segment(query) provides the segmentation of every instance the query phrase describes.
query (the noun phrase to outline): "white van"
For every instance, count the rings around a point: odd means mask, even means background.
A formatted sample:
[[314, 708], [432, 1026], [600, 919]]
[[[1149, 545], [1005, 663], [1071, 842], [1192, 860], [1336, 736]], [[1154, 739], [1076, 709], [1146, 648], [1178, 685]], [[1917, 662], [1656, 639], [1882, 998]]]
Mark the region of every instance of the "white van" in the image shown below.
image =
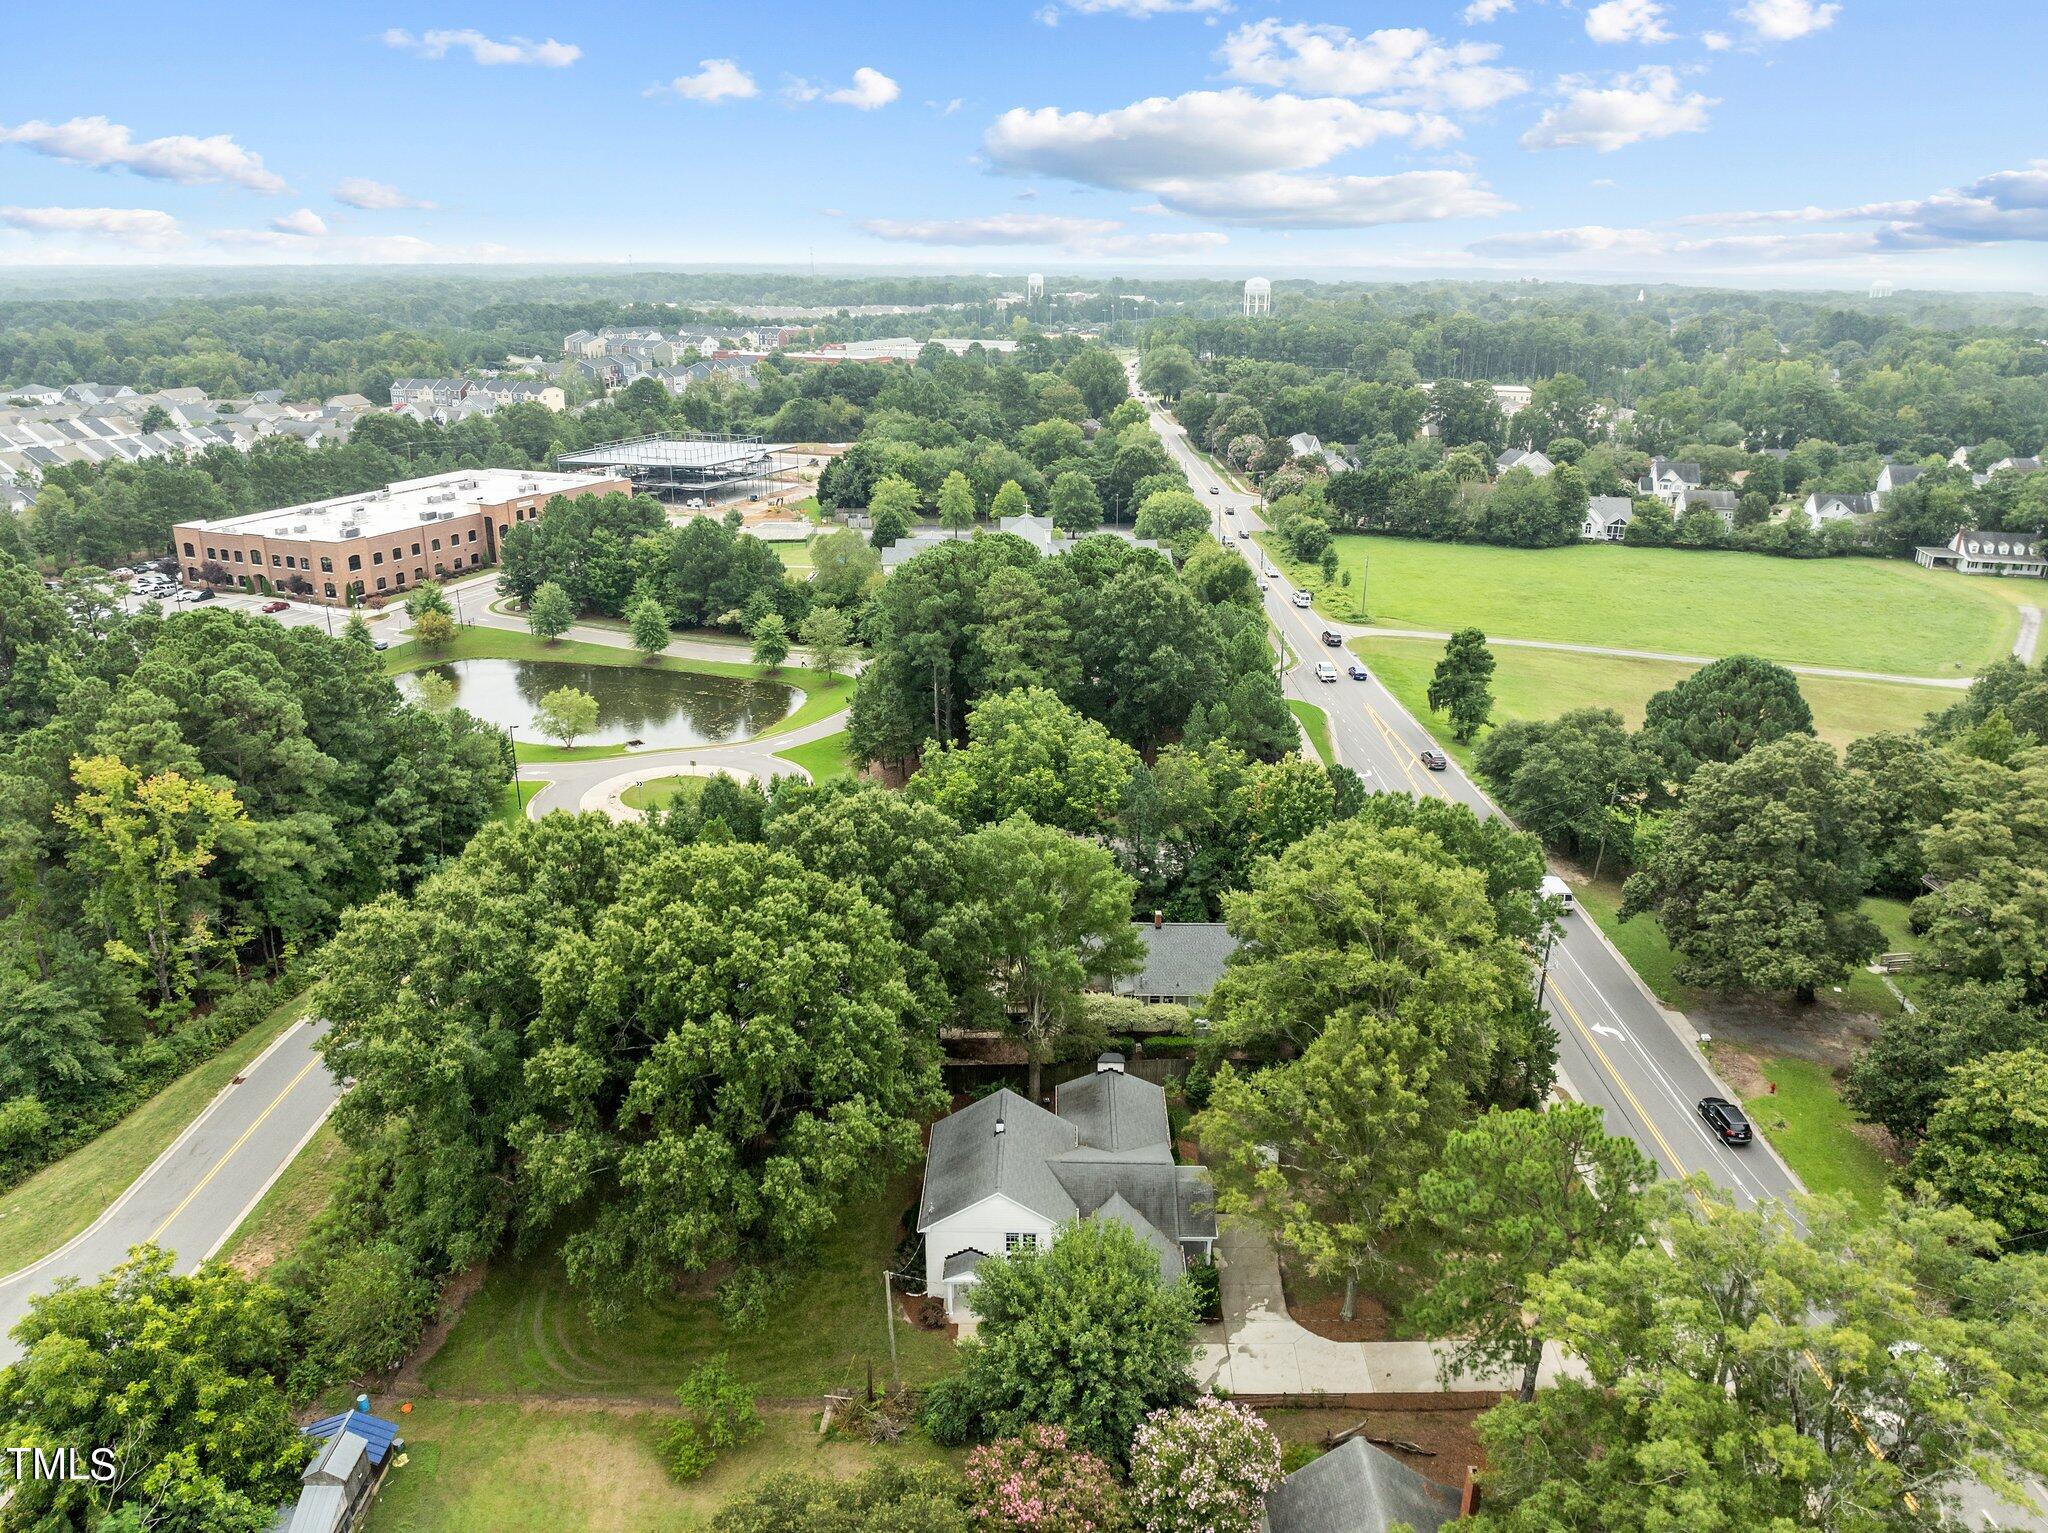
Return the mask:
[[1554, 900], [1559, 914], [1566, 915], [1574, 913], [1577, 908], [1572, 888], [1563, 879], [1554, 875], [1545, 875], [1541, 881], [1539, 892], [1540, 898], [1546, 901]]
[[1306, 609], [1310, 607], [1311, 603], [1310, 593], [1305, 590], [1296, 589], [1291, 595], [1292, 605], [1297, 608]]

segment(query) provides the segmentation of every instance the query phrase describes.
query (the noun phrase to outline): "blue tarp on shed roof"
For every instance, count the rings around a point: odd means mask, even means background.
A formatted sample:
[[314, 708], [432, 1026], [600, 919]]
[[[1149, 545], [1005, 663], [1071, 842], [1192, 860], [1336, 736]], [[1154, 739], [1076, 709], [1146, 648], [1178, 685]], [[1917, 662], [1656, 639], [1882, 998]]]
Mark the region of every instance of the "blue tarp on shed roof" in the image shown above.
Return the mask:
[[304, 1429], [304, 1435], [321, 1440], [331, 1439], [345, 1429], [364, 1439], [371, 1464], [380, 1466], [393, 1443], [398, 1439], [400, 1429], [396, 1423], [358, 1410], [352, 1410], [346, 1413], [323, 1418]]

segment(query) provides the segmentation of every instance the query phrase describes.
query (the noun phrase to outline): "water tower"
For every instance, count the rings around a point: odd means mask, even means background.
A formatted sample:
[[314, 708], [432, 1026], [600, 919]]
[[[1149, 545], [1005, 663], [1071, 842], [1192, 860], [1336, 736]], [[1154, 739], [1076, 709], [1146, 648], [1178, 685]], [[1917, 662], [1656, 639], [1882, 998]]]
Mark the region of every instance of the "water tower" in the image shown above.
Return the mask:
[[1255, 277], [1245, 281], [1243, 293], [1243, 313], [1245, 317], [1269, 316], [1272, 310], [1271, 283], [1267, 278]]
[[1032, 273], [1027, 276], [1026, 287], [1026, 295], [1028, 303], [1035, 305], [1041, 302], [1044, 296], [1044, 276], [1039, 273]]

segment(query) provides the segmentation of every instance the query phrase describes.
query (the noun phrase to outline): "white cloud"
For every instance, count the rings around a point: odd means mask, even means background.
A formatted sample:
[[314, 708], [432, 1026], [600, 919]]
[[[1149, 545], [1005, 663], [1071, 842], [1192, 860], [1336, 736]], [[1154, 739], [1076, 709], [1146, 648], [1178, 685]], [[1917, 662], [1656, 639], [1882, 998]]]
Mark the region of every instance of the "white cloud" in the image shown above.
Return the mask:
[[310, 209], [302, 208], [272, 220], [270, 229], [282, 234], [305, 237], [318, 237], [327, 234], [328, 228], [324, 220]]
[[896, 81], [875, 69], [863, 66], [855, 70], [852, 84], [847, 87], [826, 93], [825, 99], [830, 102], [850, 106], [860, 110], [875, 110], [896, 100], [900, 95], [900, 87]]
[[1231, 78], [1253, 84], [1337, 95], [1379, 98], [1396, 105], [1427, 106], [1467, 111], [1483, 109], [1527, 90], [1527, 80], [1517, 71], [1493, 65], [1501, 50], [1493, 43], [1443, 43], [1421, 28], [1386, 28], [1359, 37], [1337, 25], [1286, 24], [1271, 18], [1235, 29], [1217, 53]]
[[332, 193], [335, 199], [349, 206], [370, 211], [415, 210], [432, 210], [436, 205], [430, 201], [411, 197], [393, 186], [369, 178], [349, 177], [339, 182]]
[[1084, 238], [1115, 233], [1121, 226], [1115, 220], [1075, 218], [1048, 214], [1010, 213], [978, 217], [920, 220], [863, 219], [860, 226], [867, 233], [886, 240], [953, 247], [968, 246], [1069, 244]]
[[0, 206], [0, 225], [41, 236], [86, 237], [137, 249], [159, 249], [177, 242], [181, 237], [176, 219], [160, 210], [103, 208]]
[[1760, 39], [1767, 42], [1780, 42], [1798, 39], [1829, 28], [1842, 10], [1839, 3], [1822, 3], [1818, 0], [1749, 0], [1733, 14]]
[[580, 59], [582, 50], [577, 45], [561, 43], [550, 37], [542, 42], [515, 35], [498, 41], [474, 29], [430, 29], [417, 36], [403, 28], [390, 28], [381, 35], [385, 45], [431, 59], [442, 59], [452, 51], [466, 51], [475, 63], [486, 66], [527, 65], [555, 68], [567, 67]]
[[1232, 7], [1230, 0], [1060, 0], [1060, 3], [1046, 4], [1035, 16], [1048, 27], [1057, 25], [1063, 11], [1081, 15], [1113, 14], [1140, 20], [1168, 14], [1199, 14], [1214, 15], [1230, 11]]
[[964, 105], [963, 98], [956, 97], [943, 101], [927, 100], [925, 106], [941, 116], [950, 116], [956, 114]]
[[893, 102], [900, 96], [900, 87], [896, 81], [874, 69], [865, 66], [855, 70], [852, 83], [840, 89], [828, 90], [822, 85], [800, 77], [787, 77], [782, 93], [786, 100], [801, 103], [823, 100], [864, 110], [874, 110]]
[[1596, 43], [1605, 44], [1629, 43], [1656, 44], [1671, 41], [1673, 34], [1664, 23], [1665, 7], [1656, 0], [1603, 0], [1587, 11], [1584, 23], [1587, 36]]
[[202, 137], [181, 134], [136, 142], [130, 129], [97, 115], [54, 124], [35, 119], [10, 128], [0, 127], [0, 142], [15, 143], [64, 162], [104, 169], [124, 169], [141, 176], [183, 184], [224, 183], [271, 195], [288, 189], [283, 179], [266, 168], [260, 156], [246, 149], [224, 134]]
[[685, 99], [709, 104], [728, 99], [749, 99], [758, 95], [758, 87], [752, 75], [730, 58], [701, 59], [696, 74], [676, 76], [666, 87], [658, 87], [652, 94], [670, 92]]
[[1709, 29], [1701, 34], [1700, 41], [1711, 52], [1725, 51], [1733, 46], [1733, 40], [1728, 34]]
[[1333, 97], [1259, 96], [1240, 88], [1150, 98], [1107, 112], [1014, 109], [999, 116], [986, 132], [983, 145], [995, 168], [1014, 174], [1043, 175], [1113, 189], [1149, 189], [1161, 179], [1229, 176], [1312, 167], [1380, 139], [1414, 132], [1418, 122], [1410, 114]]
[[1564, 100], [1547, 110], [1519, 141], [1528, 149], [1587, 147], [1605, 153], [1645, 140], [1705, 129], [1708, 109], [1717, 101], [1696, 92], [1683, 92], [1675, 72], [1664, 66], [1649, 66], [1613, 77], [1604, 88], [1579, 77], [1566, 77], [1558, 82]]
[[1566, 260], [1577, 257], [1722, 268], [1799, 263], [1823, 265], [1849, 258], [1877, 258], [2009, 243], [2048, 244], [2048, 160], [2038, 160], [2023, 168], [1990, 174], [1966, 185], [1920, 198], [1829, 208], [1816, 207], [1691, 215], [1673, 223], [1689, 227], [1711, 225], [1724, 229], [1836, 224], [1787, 232], [1690, 235], [1669, 229], [1588, 226], [1492, 236], [1467, 248], [1482, 257]]
[[868, 219], [859, 224], [864, 232], [887, 241], [950, 248], [972, 248], [1001, 246], [1057, 248], [1072, 254], [1103, 255], [1163, 255], [1193, 253], [1227, 245], [1229, 236], [1219, 230], [1129, 234], [1117, 220], [1023, 213], [1007, 213], [978, 217], [920, 220]]
[[412, 264], [442, 262], [481, 263], [523, 258], [519, 252], [498, 244], [444, 246], [411, 235], [317, 235], [273, 229], [217, 229], [208, 231], [206, 246], [194, 246], [194, 251], [209, 257], [244, 261], [268, 255], [287, 263]]
[[1514, 210], [1512, 205], [1467, 171], [1430, 170], [1380, 176], [1255, 174], [1215, 181], [1157, 184], [1161, 204], [1174, 211], [1219, 222], [1275, 228], [1353, 228], [1469, 217], [1488, 217]]
[[987, 158], [999, 172], [1056, 177], [1085, 186], [1152, 193], [1165, 210], [1216, 221], [1274, 227], [1351, 227], [1499, 213], [1509, 205], [1466, 171], [1415, 172], [1390, 176], [1298, 175], [1389, 136], [1429, 147], [1457, 130], [1445, 119], [1335, 97], [1259, 96], [1240, 88], [1149, 99], [1106, 113], [1016, 109], [996, 119], [983, 139]]
[[1468, 26], [1489, 23], [1502, 14], [1512, 12], [1516, 9], [1515, 0], [1472, 0], [1463, 10], [1461, 19]]

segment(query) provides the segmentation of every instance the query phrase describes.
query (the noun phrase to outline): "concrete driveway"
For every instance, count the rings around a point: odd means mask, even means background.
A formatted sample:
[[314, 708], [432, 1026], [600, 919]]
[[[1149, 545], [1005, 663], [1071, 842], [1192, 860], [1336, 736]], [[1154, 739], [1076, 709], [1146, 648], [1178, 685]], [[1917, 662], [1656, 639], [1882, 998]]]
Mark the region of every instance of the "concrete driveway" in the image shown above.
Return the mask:
[[[1219, 1237], [1223, 1318], [1221, 1325], [1205, 1327], [1197, 1347], [1196, 1370], [1200, 1382], [1238, 1395], [1412, 1393], [1518, 1389], [1520, 1371], [1440, 1370], [1447, 1349], [1432, 1341], [1338, 1342], [1314, 1334], [1287, 1315], [1278, 1258], [1264, 1234], [1248, 1224], [1226, 1220]], [[1554, 1346], [1547, 1346], [1538, 1385], [1553, 1382], [1565, 1360]]]

